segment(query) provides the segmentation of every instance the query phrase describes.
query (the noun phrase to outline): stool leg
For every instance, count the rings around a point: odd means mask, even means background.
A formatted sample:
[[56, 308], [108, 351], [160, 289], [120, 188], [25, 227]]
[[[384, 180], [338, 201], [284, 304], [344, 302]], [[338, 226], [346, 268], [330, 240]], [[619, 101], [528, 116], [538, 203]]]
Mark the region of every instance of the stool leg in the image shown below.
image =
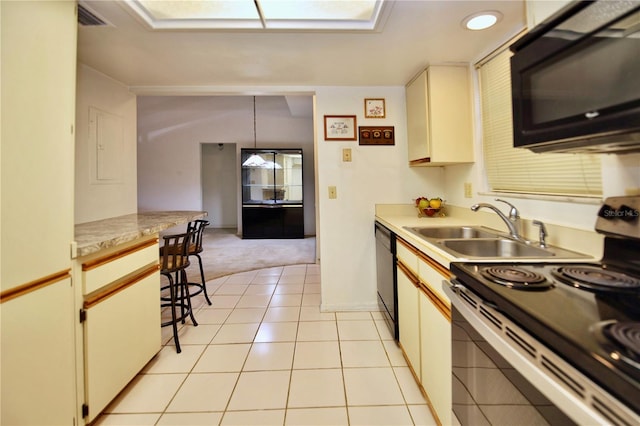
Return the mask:
[[[188, 281], [186, 271], [183, 269], [181, 272], [182, 280], [183, 286], [182, 284], [183, 291], [186, 291], [186, 295], [185, 299], [187, 304], [187, 310], [194, 326], [199, 326], [194, 316], [193, 311], [189, 289]], [[183, 320], [184, 322], [184, 317]]]
[[199, 263], [199, 267], [201, 276], [202, 283], [204, 295], [208, 305], [212, 305], [212, 303], [207, 293], [205, 278], [203, 268], [202, 260], [200, 255], [199, 254], [195, 254], [195, 255], [198, 259]]
[[174, 280], [169, 273], [167, 276], [169, 280], [170, 297], [171, 299], [170, 306], [172, 318], [172, 325], [174, 338], [174, 342], [176, 346], [177, 353], [181, 353], [181, 348], [179, 342], [177, 326], [177, 322], [175, 310], [176, 306], [176, 294], [177, 290], [174, 284]]

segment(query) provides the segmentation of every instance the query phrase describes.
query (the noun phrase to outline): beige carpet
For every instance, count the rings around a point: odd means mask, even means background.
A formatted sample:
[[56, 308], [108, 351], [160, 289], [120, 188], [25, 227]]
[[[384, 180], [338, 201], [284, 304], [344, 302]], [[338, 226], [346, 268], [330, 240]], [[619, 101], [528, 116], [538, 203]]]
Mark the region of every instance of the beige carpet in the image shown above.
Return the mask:
[[[219, 277], [241, 272], [277, 266], [300, 264], [316, 264], [316, 240], [313, 236], [302, 239], [243, 239], [236, 235], [236, 229], [219, 229], [205, 228], [203, 236], [203, 250], [202, 257], [206, 281]], [[200, 281], [196, 258], [192, 258], [192, 264], [188, 269], [189, 277]]]

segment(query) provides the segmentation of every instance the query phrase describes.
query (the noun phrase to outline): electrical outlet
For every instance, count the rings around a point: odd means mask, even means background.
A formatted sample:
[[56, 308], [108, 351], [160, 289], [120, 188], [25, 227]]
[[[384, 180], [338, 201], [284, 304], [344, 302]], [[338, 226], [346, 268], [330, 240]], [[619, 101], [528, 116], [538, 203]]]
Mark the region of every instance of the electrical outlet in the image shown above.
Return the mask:
[[472, 198], [472, 183], [470, 182], [465, 182], [464, 185], [464, 197], [467, 198]]
[[345, 162], [351, 162], [352, 160], [352, 152], [350, 148], [344, 148], [342, 151], [342, 161]]
[[336, 199], [337, 197], [337, 190], [336, 186], [329, 186], [328, 189], [328, 193], [329, 199]]

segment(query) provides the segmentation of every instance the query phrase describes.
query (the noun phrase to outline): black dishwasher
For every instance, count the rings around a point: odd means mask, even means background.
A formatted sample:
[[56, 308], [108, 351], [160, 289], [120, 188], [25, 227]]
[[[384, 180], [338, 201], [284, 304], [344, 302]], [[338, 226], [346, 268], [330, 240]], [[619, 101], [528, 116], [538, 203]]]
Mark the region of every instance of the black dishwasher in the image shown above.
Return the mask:
[[376, 221], [375, 226], [376, 252], [377, 290], [378, 298], [378, 303], [383, 314], [386, 322], [395, 340], [398, 340], [397, 303], [397, 284], [396, 261], [396, 235], [380, 223]]

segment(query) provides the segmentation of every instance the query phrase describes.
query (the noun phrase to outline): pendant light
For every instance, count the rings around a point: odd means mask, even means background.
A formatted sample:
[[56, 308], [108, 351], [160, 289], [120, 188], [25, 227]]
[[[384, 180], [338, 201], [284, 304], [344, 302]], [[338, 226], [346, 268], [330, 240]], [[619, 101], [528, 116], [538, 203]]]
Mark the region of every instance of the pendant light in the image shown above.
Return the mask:
[[[242, 166], [249, 167], [265, 167], [267, 162], [260, 156], [256, 154], [252, 154], [245, 162], [243, 162]], [[258, 148], [257, 147], [256, 121], [256, 98], [257, 97], [253, 96], [253, 127], [254, 145], [254, 149]]]

